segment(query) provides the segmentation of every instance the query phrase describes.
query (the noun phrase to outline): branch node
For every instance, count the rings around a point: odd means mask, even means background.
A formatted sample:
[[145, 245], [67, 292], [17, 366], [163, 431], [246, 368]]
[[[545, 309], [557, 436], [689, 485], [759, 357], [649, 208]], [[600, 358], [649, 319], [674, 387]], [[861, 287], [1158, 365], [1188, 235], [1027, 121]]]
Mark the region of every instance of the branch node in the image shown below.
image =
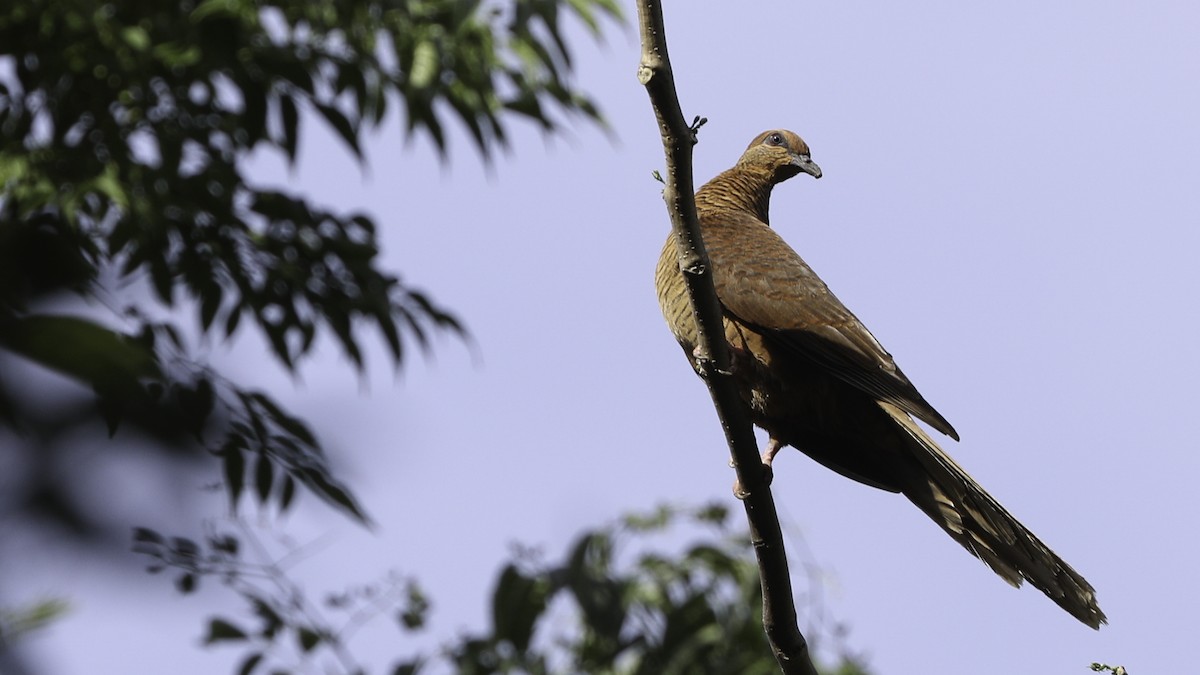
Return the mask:
[[645, 63], [640, 63], [638, 69], [637, 74], [637, 78], [640, 84], [644, 86], [648, 85], [655, 76], [655, 68]]

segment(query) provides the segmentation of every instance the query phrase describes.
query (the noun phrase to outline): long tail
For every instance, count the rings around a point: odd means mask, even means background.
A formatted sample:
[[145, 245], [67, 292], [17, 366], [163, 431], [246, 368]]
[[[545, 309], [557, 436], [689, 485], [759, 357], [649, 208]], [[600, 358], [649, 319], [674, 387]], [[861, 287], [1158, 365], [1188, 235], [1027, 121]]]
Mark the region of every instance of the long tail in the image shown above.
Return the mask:
[[934, 442], [907, 414], [887, 402], [880, 405], [913, 438], [912, 451], [924, 470], [925, 484], [906, 486], [903, 491], [906, 496], [960, 544], [1013, 586], [1018, 587], [1027, 580], [1070, 614], [1096, 630], [1108, 621], [1097, 603], [1094, 589], [1087, 581], [1011, 515]]

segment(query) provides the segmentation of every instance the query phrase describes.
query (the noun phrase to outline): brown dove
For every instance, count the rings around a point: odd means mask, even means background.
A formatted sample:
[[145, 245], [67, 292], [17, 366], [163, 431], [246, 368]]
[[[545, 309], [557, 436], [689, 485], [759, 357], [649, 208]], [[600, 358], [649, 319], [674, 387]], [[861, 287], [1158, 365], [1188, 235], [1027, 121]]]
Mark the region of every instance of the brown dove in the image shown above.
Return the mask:
[[[752, 420], [771, 437], [763, 461], [768, 466], [781, 447], [791, 445], [832, 470], [867, 485], [904, 495], [950, 536], [1014, 587], [1026, 580], [1083, 623], [1095, 628], [1108, 621], [1096, 602], [1094, 588], [984, 490], [913, 421], [914, 417], [958, 441], [956, 430], [918, 392], [887, 351], [790, 246], [769, 226], [768, 205], [773, 186], [803, 172], [819, 179], [822, 174], [805, 142], [793, 132], [775, 129], [756, 136], [735, 166], [702, 186], [695, 197], [703, 241], [709, 256], [716, 291], [724, 312], [724, 329], [733, 360], [733, 375]], [[698, 337], [672, 235], [664, 247], [655, 273], [660, 307], [673, 333], [694, 366]]]

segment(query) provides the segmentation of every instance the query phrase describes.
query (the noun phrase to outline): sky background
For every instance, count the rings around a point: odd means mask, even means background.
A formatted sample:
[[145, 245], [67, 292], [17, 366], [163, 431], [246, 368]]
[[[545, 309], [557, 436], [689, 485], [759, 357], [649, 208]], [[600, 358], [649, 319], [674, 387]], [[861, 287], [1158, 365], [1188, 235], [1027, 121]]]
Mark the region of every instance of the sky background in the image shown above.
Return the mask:
[[[790, 450], [776, 461], [775, 497], [791, 538], [799, 534], [825, 569], [825, 601], [875, 674], [1085, 673], [1092, 660], [1125, 665], [1136, 675], [1194, 671], [1197, 539], [1196, 334], [1200, 264], [1200, 5], [1193, 2], [760, 3], [674, 2], [665, 7], [670, 53], [685, 114], [708, 117], [694, 158], [698, 182], [730, 166], [757, 132], [783, 126], [803, 135], [825, 175], [819, 182], [800, 176], [775, 190], [771, 222], [877, 336], [926, 397], [963, 435], [945, 446], [986, 488], [1092, 583], [1112, 625], [1092, 632], [1030, 587], [1016, 592], [955, 544], [904, 498], [854, 484]], [[574, 535], [632, 509], [733, 499], [726, 450], [708, 396], [664, 326], [653, 292], [653, 269], [669, 224], [652, 171], [663, 167], [662, 148], [646, 94], [634, 79], [639, 57], [633, 5], [625, 3], [630, 22], [595, 47], [577, 30], [578, 82], [598, 99], [611, 124], [611, 135], [579, 124], [552, 140], [528, 127], [515, 127], [514, 152], [486, 167], [461, 133], [444, 165], [424, 140], [404, 144], [395, 118], [373, 142], [365, 174], [327, 133], [307, 125], [297, 172], [268, 157], [254, 162], [257, 180], [300, 189], [321, 204], [368, 211], [382, 224], [386, 265], [454, 310], [470, 329], [478, 350], [444, 339], [430, 361], [409, 360], [398, 377], [377, 343], [361, 377], [328, 339], [294, 379], [268, 360], [256, 335], [202, 349], [244, 383], [257, 382], [313, 422], [379, 527], [368, 533], [309, 500], [287, 523], [289, 535], [329, 541], [296, 571], [314, 594], [399, 571], [419, 578], [435, 601], [430, 635], [410, 644], [385, 625], [351, 644], [378, 673], [395, 656], [486, 624], [490, 586], [513, 541], [539, 546], [556, 559]], [[29, 641], [27, 655], [48, 673], [228, 673], [240, 652], [199, 647], [204, 616], [244, 612], [232, 595], [208, 591], [181, 599], [166, 579], [147, 577], [135, 555], [99, 561], [29, 531], [6, 534], [3, 597], [14, 605], [51, 594], [69, 598], [72, 613]], [[81, 454], [80, 465], [130, 485], [106, 502], [132, 524], [188, 533], [198, 527], [177, 505], [220, 515], [220, 501], [195, 483], [157, 484], [118, 450]]]

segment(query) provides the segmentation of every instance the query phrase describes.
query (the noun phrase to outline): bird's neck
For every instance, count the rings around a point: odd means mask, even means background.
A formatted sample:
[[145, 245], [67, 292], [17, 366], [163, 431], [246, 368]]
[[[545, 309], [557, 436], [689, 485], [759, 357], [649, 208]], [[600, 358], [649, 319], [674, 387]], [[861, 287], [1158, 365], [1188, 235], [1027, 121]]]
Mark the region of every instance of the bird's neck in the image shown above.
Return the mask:
[[696, 194], [696, 201], [698, 208], [731, 208], [752, 212], [761, 222], [769, 224], [768, 213], [770, 196], [773, 185], [772, 176], [767, 172], [757, 170], [753, 167], [738, 166], [723, 172], [701, 187]]

